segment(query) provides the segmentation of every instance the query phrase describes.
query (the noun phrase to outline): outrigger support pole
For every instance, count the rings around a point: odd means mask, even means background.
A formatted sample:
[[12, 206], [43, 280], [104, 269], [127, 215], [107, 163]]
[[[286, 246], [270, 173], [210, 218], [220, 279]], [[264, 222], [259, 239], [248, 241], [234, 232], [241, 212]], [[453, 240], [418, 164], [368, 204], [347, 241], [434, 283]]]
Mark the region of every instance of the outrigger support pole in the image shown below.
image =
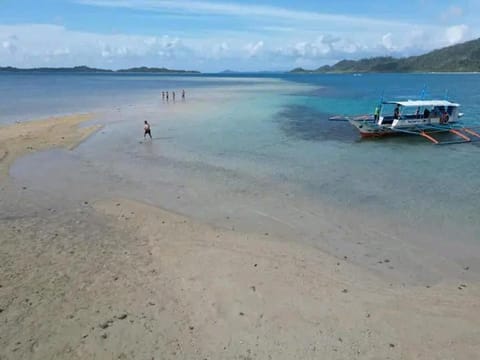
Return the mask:
[[467, 136], [456, 130], [452, 129], [451, 128], [450, 132], [462, 138], [467, 142], [471, 142], [471, 139]]
[[439, 141], [430, 135], [425, 132], [426, 131], [423, 131], [419, 132], [419, 134], [429, 140], [435, 144], [439, 144]]
[[475, 136], [479, 138], [480, 138], [480, 134], [479, 134], [473, 130], [472, 129], [464, 128], [463, 130], [471, 135]]

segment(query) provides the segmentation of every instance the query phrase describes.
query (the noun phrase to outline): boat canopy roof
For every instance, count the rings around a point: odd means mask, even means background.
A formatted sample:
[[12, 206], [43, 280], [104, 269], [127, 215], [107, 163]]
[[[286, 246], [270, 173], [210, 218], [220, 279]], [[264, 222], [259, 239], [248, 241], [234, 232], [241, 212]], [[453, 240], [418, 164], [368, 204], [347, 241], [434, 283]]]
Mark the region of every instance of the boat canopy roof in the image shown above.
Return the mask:
[[441, 106], [450, 107], [448, 106], [457, 107], [461, 106], [457, 103], [453, 103], [449, 101], [445, 100], [409, 100], [405, 101], [384, 101], [383, 104], [394, 104], [406, 107], [422, 107]]

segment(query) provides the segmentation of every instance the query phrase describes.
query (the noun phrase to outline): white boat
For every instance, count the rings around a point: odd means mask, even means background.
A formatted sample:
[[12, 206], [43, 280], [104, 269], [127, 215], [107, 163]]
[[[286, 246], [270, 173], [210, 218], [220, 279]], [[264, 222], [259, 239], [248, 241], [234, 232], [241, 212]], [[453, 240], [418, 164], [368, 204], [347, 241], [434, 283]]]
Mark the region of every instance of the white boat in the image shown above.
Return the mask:
[[480, 139], [480, 134], [471, 128], [467, 128], [458, 121], [464, 114], [459, 112], [460, 104], [444, 100], [408, 100], [406, 101], [383, 101], [376, 110], [374, 116], [347, 118], [350, 123], [359, 130], [362, 137], [377, 137], [396, 134], [404, 134], [419, 135], [424, 137], [436, 144], [442, 143], [432, 135], [436, 133], [449, 132], [460, 138], [462, 140], [455, 141], [441, 142], [446, 143], [470, 142], [474, 139]]

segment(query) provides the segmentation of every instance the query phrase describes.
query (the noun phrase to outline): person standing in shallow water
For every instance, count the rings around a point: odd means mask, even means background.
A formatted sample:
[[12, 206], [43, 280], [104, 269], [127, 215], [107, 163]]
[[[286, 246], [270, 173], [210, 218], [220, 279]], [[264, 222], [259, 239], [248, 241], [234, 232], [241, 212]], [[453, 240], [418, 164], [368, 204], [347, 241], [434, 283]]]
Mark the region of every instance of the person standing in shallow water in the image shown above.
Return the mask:
[[173, 91], [172, 94], [172, 99], [175, 103], [175, 91]]
[[148, 134], [151, 140], [152, 138], [150, 124], [145, 119], [144, 124], [144, 137], [145, 139]]
[[182, 100], [185, 100], [185, 90], [182, 90]]

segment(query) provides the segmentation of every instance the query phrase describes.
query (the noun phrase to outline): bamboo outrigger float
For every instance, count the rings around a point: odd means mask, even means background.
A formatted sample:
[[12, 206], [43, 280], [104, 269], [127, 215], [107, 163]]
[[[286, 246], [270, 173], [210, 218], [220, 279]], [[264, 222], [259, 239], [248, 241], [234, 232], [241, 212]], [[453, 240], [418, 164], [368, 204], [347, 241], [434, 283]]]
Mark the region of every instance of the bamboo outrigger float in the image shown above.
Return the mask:
[[[480, 126], [474, 127], [468, 127], [459, 119], [464, 115], [459, 110], [459, 104], [444, 100], [409, 100], [405, 101], [382, 101], [381, 105], [376, 109], [374, 116], [365, 116], [350, 118], [346, 118], [350, 123], [358, 129], [362, 137], [380, 137], [388, 135], [401, 134], [405, 134], [421, 136], [435, 144], [439, 145], [465, 143], [480, 141]], [[454, 135], [457, 139], [453, 140], [441, 141], [437, 135], [446, 133]], [[390, 107], [390, 115], [385, 115], [388, 111]]]

